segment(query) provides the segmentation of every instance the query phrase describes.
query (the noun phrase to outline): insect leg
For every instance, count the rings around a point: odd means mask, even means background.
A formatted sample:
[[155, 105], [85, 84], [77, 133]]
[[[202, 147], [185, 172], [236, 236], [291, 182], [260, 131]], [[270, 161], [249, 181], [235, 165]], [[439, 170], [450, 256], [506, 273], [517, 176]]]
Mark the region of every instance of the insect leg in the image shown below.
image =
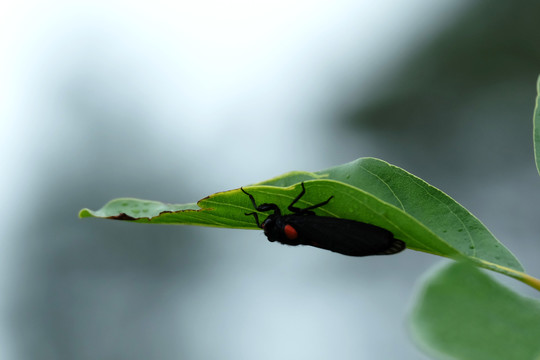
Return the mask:
[[[248, 195], [252, 203], [254, 208], [257, 209], [257, 206], [254, 198], [251, 194], [247, 193], [242, 187], [240, 188], [242, 192], [243, 192], [247, 195]], [[246, 215], [248, 215], [247, 213]]]
[[302, 190], [298, 196], [296, 197], [288, 207], [288, 208], [291, 212], [298, 213], [302, 213], [308, 215], [315, 215], [314, 212], [310, 211], [311, 210], [325, 205], [334, 197], [332, 196], [325, 201], [311, 206], [303, 209], [294, 206], [295, 203], [304, 195], [306, 191], [305, 189], [304, 182], [301, 183], [302, 189]]
[[[252, 203], [255, 210], [262, 212], [270, 211], [274, 211], [274, 215], [280, 216], [281, 214], [279, 207], [275, 204], [271, 203], [265, 203], [257, 206], [257, 205], [253, 196], [247, 192], [242, 188], [241, 187], [241, 191], [248, 195]], [[250, 215], [254, 215], [258, 227], [262, 228], [262, 227], [259, 220], [258, 215], [255, 211], [250, 213], [245, 213], [246, 216]]]
[[265, 203], [258, 206], [257, 205], [253, 196], [245, 191], [243, 188], [240, 188], [242, 192], [249, 196], [254, 208], [258, 211], [264, 212], [272, 210], [277, 215], [281, 215], [280, 209], [279, 208], [276, 204], [270, 203]]
[[264, 212], [269, 211], [274, 211], [274, 214], [279, 216], [281, 213], [279, 208], [276, 204], [270, 203], [265, 203], [260, 205], [255, 209], [258, 211]]
[[306, 191], [305, 189], [304, 182], [301, 183], [302, 189], [302, 191], [298, 195], [291, 203], [288, 207], [288, 210], [295, 213], [300, 212], [303, 210], [299, 208], [294, 206], [295, 203], [300, 200], [300, 198], [304, 195]]
[[262, 228], [262, 227], [259, 220], [258, 215], [256, 212], [253, 212], [249, 213], [245, 213], [246, 216], [253, 215], [256, 221], [257, 226], [260, 228]]
[[318, 204], [313, 205], [309, 207], [302, 209], [300, 209], [302, 213], [303, 212], [308, 212], [312, 213], [310, 210], [323, 206], [329, 203], [329, 201], [335, 196], [330, 196], [327, 200]]

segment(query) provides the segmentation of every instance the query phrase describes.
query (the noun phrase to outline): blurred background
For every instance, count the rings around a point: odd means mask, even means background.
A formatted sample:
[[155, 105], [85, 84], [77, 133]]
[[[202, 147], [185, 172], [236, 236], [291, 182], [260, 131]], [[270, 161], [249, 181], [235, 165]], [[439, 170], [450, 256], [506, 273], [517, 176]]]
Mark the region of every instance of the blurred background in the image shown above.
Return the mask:
[[[99, 208], [112, 198], [128, 196], [177, 203], [193, 202], [209, 194], [263, 180], [291, 170], [315, 171], [366, 156], [374, 156], [400, 166], [437, 186], [473, 212], [522, 261], [529, 274], [540, 276], [539, 178], [534, 165], [531, 122], [540, 63], [540, 2], [532, 0], [505, 2], [482, 0], [291, 1], [60, 1], [0, 1], [0, 137], [2, 206], [0, 210], [0, 358], [10, 359], [427, 359], [408, 339], [406, 320], [420, 278], [440, 258], [411, 251], [388, 257], [351, 258], [313, 248], [292, 248], [269, 243], [260, 231], [145, 225], [77, 218], [80, 207]], [[514, 281], [500, 279], [526, 295], [539, 296]]]

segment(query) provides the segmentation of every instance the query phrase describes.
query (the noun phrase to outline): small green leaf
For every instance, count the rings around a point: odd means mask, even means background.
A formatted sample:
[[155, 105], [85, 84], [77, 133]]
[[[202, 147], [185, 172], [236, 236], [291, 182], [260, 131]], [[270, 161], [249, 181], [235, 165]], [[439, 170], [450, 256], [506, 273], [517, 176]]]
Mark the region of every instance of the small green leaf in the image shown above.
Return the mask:
[[540, 76], [537, 81], [537, 96], [536, 101], [533, 118], [533, 127], [534, 147], [534, 151], [536, 164], [538, 172], [540, 173]]
[[483, 360], [526, 360], [537, 359], [540, 354], [540, 301], [523, 297], [496, 282], [478, 269], [465, 263], [453, 263], [432, 275], [423, 285], [410, 317], [410, 326], [413, 336], [417, 343], [429, 353], [440, 359]]

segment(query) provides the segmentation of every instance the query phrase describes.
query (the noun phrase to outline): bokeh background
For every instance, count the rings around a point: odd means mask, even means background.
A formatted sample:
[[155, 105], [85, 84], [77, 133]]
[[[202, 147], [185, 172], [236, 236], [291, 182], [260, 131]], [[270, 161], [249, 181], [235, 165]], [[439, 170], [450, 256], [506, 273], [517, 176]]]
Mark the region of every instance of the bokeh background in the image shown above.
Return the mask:
[[[479, 217], [520, 259], [530, 274], [540, 275], [539, 179], [533, 161], [531, 120], [540, 65], [540, 2], [532, 0], [505, 2], [483, 0], [281, 1], [32, 1], [0, 2], [0, 137], [2, 206], [0, 210], [0, 358], [7, 359], [427, 359], [408, 339], [406, 318], [421, 276], [440, 258], [411, 251], [388, 257], [351, 258], [312, 248], [292, 248], [269, 243], [260, 231], [144, 225], [76, 218], [80, 207], [98, 208], [111, 198], [127, 196], [179, 203], [193, 202], [209, 194], [263, 180], [291, 170], [319, 170], [366, 156], [375, 156], [402, 167], [445, 191]], [[500, 278], [524, 294], [538, 296], [514, 281]]]

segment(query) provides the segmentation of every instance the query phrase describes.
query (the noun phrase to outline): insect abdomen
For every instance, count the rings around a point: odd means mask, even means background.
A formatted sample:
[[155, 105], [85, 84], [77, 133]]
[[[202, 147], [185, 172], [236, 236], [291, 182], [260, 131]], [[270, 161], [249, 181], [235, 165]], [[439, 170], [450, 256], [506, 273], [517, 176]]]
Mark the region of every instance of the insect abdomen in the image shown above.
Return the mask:
[[302, 244], [316, 247], [351, 256], [388, 255], [397, 253], [405, 249], [405, 244], [402, 240], [395, 239], [390, 231], [370, 224], [351, 220], [318, 216], [308, 216], [291, 214], [283, 216], [283, 222], [289, 226], [293, 227], [298, 235], [293, 241], [289, 241], [286, 236], [275, 239], [285, 244], [294, 245]]

